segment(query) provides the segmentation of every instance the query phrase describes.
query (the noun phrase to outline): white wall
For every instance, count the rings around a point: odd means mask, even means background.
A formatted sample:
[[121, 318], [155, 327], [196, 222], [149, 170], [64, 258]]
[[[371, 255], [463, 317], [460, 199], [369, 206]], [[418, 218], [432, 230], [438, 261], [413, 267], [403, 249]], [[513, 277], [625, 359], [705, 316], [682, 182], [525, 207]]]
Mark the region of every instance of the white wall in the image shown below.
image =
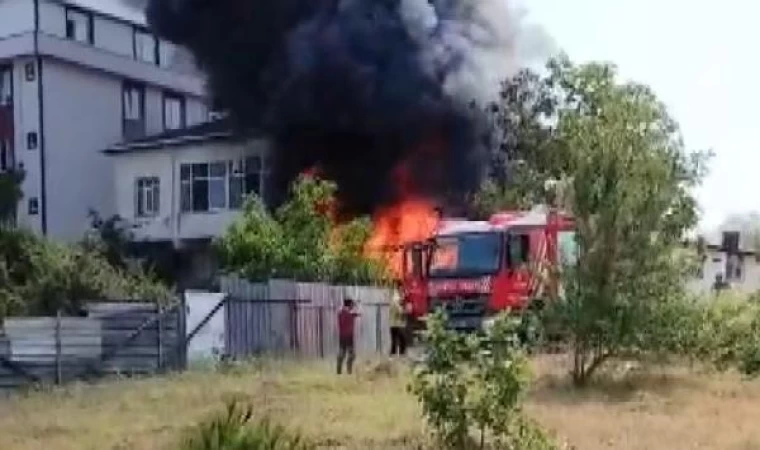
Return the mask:
[[[726, 253], [715, 251], [709, 251], [703, 267], [703, 277], [690, 279], [687, 286], [691, 292], [699, 294], [704, 293], [708, 293], [712, 290], [716, 275], [721, 274], [725, 281]], [[754, 257], [750, 256], [744, 256], [743, 279], [730, 281], [731, 289], [737, 292], [744, 293], [752, 293], [760, 291], [760, 265]]]
[[[239, 211], [227, 211], [200, 213], [180, 213], [179, 207], [180, 195], [180, 164], [236, 159], [248, 155], [267, 151], [267, 145], [260, 141], [243, 144], [217, 141], [179, 147], [140, 151], [113, 156], [116, 206], [117, 213], [127, 220], [135, 223], [139, 227], [134, 230], [136, 239], [154, 241], [206, 238], [216, 237], [222, 233], [238, 215]], [[137, 219], [135, 212], [135, 193], [134, 189], [136, 177], [152, 176], [160, 178], [160, 212], [157, 218]]]
[[39, 17], [40, 31], [44, 33], [62, 38], [66, 38], [66, 30], [65, 9], [60, 3], [50, 0], [39, 0]]
[[[93, 69], [106, 71], [124, 77], [198, 96], [204, 95], [204, 83], [201, 77], [196, 74], [172, 71], [165, 66], [160, 67], [156, 65], [135, 60], [133, 52], [133, 28], [130, 24], [94, 14], [94, 45], [77, 42], [66, 39], [65, 15], [65, 7], [54, 0], [40, 0], [40, 25], [39, 50], [43, 54], [78, 63]], [[11, 0], [15, 1], [24, 1], [33, 4], [32, 0]]]
[[122, 139], [122, 80], [98, 72], [83, 70], [79, 67], [50, 59], [45, 59], [43, 66], [43, 80], [45, 136], [45, 159], [47, 192], [48, 230], [50, 237], [66, 239], [79, 239], [88, 225], [88, 209], [94, 208], [104, 215], [114, 214], [112, 170], [111, 161], [101, 153], [103, 149]]
[[[134, 57], [133, 46], [133, 27], [127, 23], [118, 21], [94, 14], [93, 21], [94, 47], [116, 54], [132, 58]], [[56, 1], [48, 0], [40, 0], [40, 29], [42, 33], [60, 38], [66, 39], [66, 23], [65, 6]], [[75, 43], [84, 47], [91, 47], [85, 43]], [[32, 4], [34, 0], [27, 0]]]
[[[13, 81], [14, 95], [15, 159], [17, 163], [23, 165], [26, 175], [22, 185], [24, 196], [19, 205], [18, 212], [18, 223], [22, 226], [38, 232], [42, 232], [42, 176], [40, 164], [40, 149], [32, 150], [27, 149], [26, 132], [38, 132], [39, 137], [39, 115], [38, 80], [26, 81], [25, 76], [25, 66], [30, 63], [34, 66], [36, 75], [38, 75], [38, 67], [34, 58], [21, 58], [14, 61], [14, 77]], [[36, 198], [39, 205], [39, 212], [35, 215], [29, 215], [28, 206], [31, 198]]]
[[188, 96], [186, 99], [186, 116], [187, 126], [191, 126], [208, 121], [208, 108], [205, 99], [197, 97]]
[[32, 0], [2, 0], [0, 3], [0, 39], [11, 36], [34, 30], [34, 4]]
[[145, 94], [146, 114], [146, 133], [149, 135], [157, 134], [164, 131], [163, 124], [163, 90], [152, 87], [148, 87]]
[[134, 58], [133, 37], [133, 27], [123, 23], [101, 17], [95, 16], [93, 21], [94, 23], [94, 40], [95, 46], [104, 50], [131, 58]]

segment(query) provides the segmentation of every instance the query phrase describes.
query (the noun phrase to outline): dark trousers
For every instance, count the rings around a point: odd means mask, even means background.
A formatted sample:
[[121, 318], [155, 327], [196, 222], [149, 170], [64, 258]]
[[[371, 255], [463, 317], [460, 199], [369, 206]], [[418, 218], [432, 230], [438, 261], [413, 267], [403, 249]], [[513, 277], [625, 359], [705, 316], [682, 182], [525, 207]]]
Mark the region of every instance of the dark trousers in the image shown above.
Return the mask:
[[403, 327], [391, 327], [390, 331], [391, 337], [391, 355], [405, 355], [407, 347], [407, 340], [406, 329]]
[[355, 361], [355, 346], [353, 337], [349, 338], [343, 338], [342, 336], [339, 340], [339, 349], [337, 361], [337, 373], [338, 375], [342, 374], [343, 362], [346, 361], [346, 367], [348, 374], [352, 374], [354, 359]]

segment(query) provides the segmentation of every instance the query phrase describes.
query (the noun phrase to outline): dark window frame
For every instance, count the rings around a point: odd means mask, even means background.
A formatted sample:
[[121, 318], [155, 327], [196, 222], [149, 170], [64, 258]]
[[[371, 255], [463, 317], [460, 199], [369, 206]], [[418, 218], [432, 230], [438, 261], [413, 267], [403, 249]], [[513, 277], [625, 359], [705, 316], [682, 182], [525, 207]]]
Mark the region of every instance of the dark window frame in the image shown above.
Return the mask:
[[[163, 127], [164, 131], [167, 131], [186, 128], [187, 124], [187, 103], [185, 97], [180, 94], [170, 91], [164, 91], [162, 99], [162, 117]], [[181, 108], [180, 117], [180, 124], [179, 128], [173, 128], [171, 129], [167, 128], [167, 116], [166, 112], [167, 100], [178, 100], [180, 103], [180, 110]]]
[[[147, 131], [146, 108], [146, 89], [145, 84], [127, 80], [122, 83], [122, 89], [121, 93], [122, 103], [122, 134], [125, 140], [129, 140], [144, 137]], [[127, 108], [126, 95], [128, 90], [136, 90], [140, 92], [139, 105], [140, 119], [127, 119]], [[139, 132], [134, 132], [128, 131], [131, 127], [130, 123], [139, 123], [135, 128], [139, 128]]]
[[0, 107], [10, 107], [13, 112], [14, 100], [14, 93], [13, 64], [0, 64], [0, 78], [7, 73], [8, 74], [9, 96], [7, 104], [4, 100], [7, 100], [0, 97]]
[[[231, 159], [181, 163], [180, 168], [180, 213], [213, 213], [221, 211], [237, 211], [243, 208], [246, 197], [252, 194], [256, 195], [260, 198], [264, 199], [268, 173], [268, 163], [266, 155], [258, 154], [247, 154], [239, 158]], [[218, 183], [222, 179], [225, 192], [223, 206], [212, 206], [212, 180]], [[195, 189], [196, 183], [205, 183], [205, 209], [198, 206], [200, 200], [195, 198]], [[212, 167], [216, 164], [224, 164], [225, 172], [223, 177], [212, 175]], [[195, 169], [205, 165], [205, 175], [195, 175]], [[249, 180], [255, 180], [256, 186], [250, 185]], [[248, 161], [258, 160], [257, 164], [249, 164]], [[252, 172], [251, 165], [256, 165], [255, 173]], [[237, 184], [237, 190], [232, 188]]]
[[[161, 179], [156, 176], [140, 176], [135, 179], [135, 217], [140, 218], [148, 218], [157, 217], [160, 213]], [[152, 201], [151, 208], [148, 208], [148, 191], [152, 197]]]
[[[132, 26], [132, 39], [133, 59], [139, 62], [160, 66], [161, 64], [161, 59], [159, 43], [159, 38], [146, 27]], [[138, 39], [138, 34], [145, 34], [150, 36], [153, 40], [153, 61], [146, 61], [138, 56], [138, 47], [137, 43]]]
[[[84, 44], [95, 45], [94, 32], [94, 26], [95, 24], [93, 12], [75, 6], [67, 5], [65, 8], [65, 12], [64, 16], [65, 26], [66, 38], [74, 42], [78, 42]], [[84, 42], [76, 39], [75, 36], [71, 35], [69, 25], [69, 17], [70, 13], [80, 14], [86, 16], [88, 24], [87, 42]]]

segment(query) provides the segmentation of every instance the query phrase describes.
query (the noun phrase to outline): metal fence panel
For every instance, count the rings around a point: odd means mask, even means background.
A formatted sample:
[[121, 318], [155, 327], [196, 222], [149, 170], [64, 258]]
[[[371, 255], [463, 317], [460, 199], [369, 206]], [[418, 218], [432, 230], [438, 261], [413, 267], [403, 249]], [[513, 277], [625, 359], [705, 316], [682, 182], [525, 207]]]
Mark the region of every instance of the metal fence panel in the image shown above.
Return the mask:
[[178, 308], [165, 312], [153, 304], [120, 304], [102, 304], [90, 309], [90, 317], [80, 318], [55, 317], [31, 318], [12, 318], [6, 320], [0, 333], [0, 389], [14, 388], [32, 383], [59, 384], [78, 379], [117, 374], [149, 374], [182, 367], [184, 335], [181, 325], [183, 308]]
[[332, 357], [338, 353], [337, 316], [345, 298], [349, 297], [357, 301], [361, 316], [356, 323], [356, 340], [357, 352], [364, 354], [386, 353], [389, 349], [388, 307], [391, 291], [383, 288], [359, 286], [338, 286], [321, 283], [302, 283], [285, 280], [271, 280], [268, 284], [252, 283], [236, 278], [224, 277], [221, 286], [229, 296], [229, 306], [227, 312], [228, 347], [231, 357], [242, 357], [265, 353], [283, 354], [292, 353], [306, 357]]

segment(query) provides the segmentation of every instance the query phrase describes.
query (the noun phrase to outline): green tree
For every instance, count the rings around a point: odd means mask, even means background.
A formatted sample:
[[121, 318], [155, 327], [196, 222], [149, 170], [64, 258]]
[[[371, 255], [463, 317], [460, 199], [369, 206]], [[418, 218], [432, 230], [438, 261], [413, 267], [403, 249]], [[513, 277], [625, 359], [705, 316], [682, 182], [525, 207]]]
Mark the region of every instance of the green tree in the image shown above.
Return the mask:
[[688, 273], [675, 253], [685, 232], [695, 225], [698, 217], [696, 201], [690, 192], [703, 177], [707, 153], [689, 153], [685, 150], [675, 122], [648, 87], [633, 83], [621, 83], [617, 80], [615, 67], [607, 64], [590, 64], [574, 66], [564, 59], [552, 64], [552, 76], [561, 95], [555, 135], [555, 150], [561, 152], [569, 189], [565, 200], [576, 221], [576, 238], [579, 248], [578, 265], [565, 272], [566, 301], [560, 304], [561, 315], [573, 341], [573, 377], [577, 384], [584, 384], [605, 361], [619, 354], [645, 352], [657, 345], [646, 332], [646, 325], [659, 313], [664, 302], [683, 298], [684, 278]]
[[112, 266], [103, 254], [81, 245], [67, 245], [51, 242], [29, 231], [12, 229], [0, 229], [0, 318], [10, 315], [48, 315], [60, 310], [76, 314], [84, 301], [134, 299], [167, 302], [173, 297], [168, 288], [141, 271], [131, 271]]
[[560, 99], [555, 88], [555, 80], [549, 71], [543, 74], [526, 69], [502, 83], [499, 101], [488, 106], [487, 112], [492, 122], [491, 149], [488, 174], [481, 188], [472, 198], [472, 207], [477, 215], [485, 217], [496, 211], [506, 209], [526, 209], [537, 203], [543, 203], [546, 193], [546, 180], [558, 177], [566, 171], [566, 165], [562, 159], [562, 153], [557, 151], [554, 125]]
[[304, 281], [329, 281], [355, 283], [382, 283], [386, 277], [382, 263], [364, 256], [364, 245], [369, 235], [371, 224], [367, 218], [359, 218], [336, 226], [330, 216], [330, 207], [334, 203], [335, 183], [304, 176], [294, 182], [291, 189], [290, 199], [271, 215], [257, 197], [249, 198], [243, 213], [217, 242], [216, 246], [225, 270], [238, 273], [252, 280], [262, 281], [272, 278], [288, 278]]
[[461, 449], [522, 449], [527, 450], [550, 449], [556, 447], [539, 427], [524, 416], [522, 405], [529, 380], [527, 360], [519, 346], [516, 334], [518, 324], [516, 319], [505, 315], [499, 316], [482, 336], [459, 334], [446, 328], [444, 314], [437, 312], [428, 317], [428, 327], [424, 335], [426, 358], [423, 365], [415, 371], [410, 389], [420, 401], [424, 414], [438, 444], [438, 448]]

